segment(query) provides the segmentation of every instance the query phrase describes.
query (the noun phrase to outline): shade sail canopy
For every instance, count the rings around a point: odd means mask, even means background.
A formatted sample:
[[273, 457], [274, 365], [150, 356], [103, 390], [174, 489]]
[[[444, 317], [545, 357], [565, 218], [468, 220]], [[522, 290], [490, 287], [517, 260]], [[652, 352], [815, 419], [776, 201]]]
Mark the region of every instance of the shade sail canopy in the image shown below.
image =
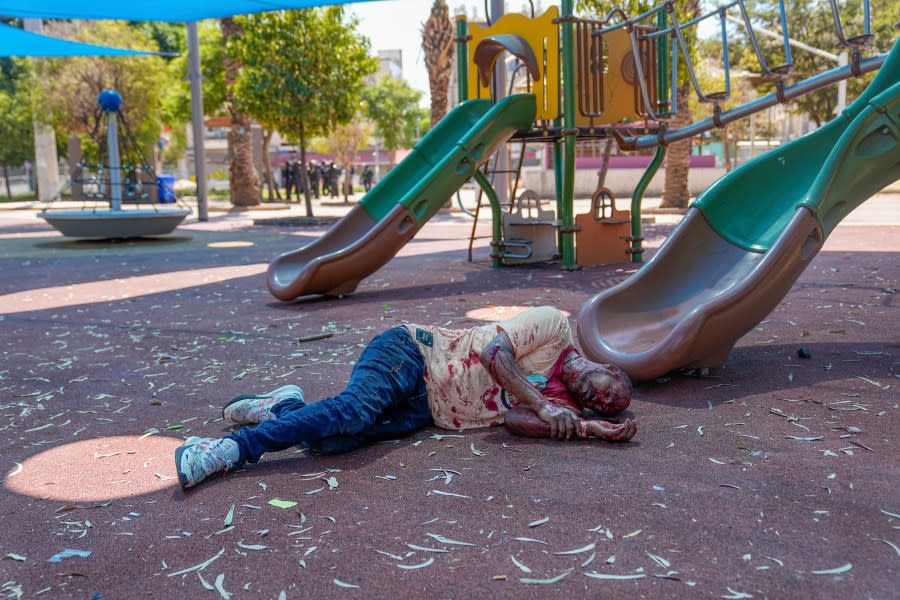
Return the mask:
[[348, 0], [170, 0], [113, 2], [93, 0], [0, 0], [0, 15], [27, 18], [83, 19], [117, 19], [135, 21], [159, 21], [182, 22], [275, 10], [350, 3]]
[[4, 25], [0, 25], [0, 56], [29, 56], [36, 57], [59, 56], [127, 56], [157, 54], [152, 52], [103, 46], [77, 42], [30, 32]]

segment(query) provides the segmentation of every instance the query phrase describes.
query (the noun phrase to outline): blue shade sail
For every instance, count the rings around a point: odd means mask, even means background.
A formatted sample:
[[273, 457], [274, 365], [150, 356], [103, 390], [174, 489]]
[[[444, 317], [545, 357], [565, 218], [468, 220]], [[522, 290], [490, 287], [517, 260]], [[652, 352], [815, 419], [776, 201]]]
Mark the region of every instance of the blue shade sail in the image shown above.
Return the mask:
[[157, 21], [182, 22], [283, 9], [300, 8], [350, 3], [346, 0], [159, 0], [151, 2], [134, 0], [122, 2], [87, 0], [0, 0], [0, 15], [25, 18], [81, 19], [101, 20], [106, 19], [117, 19], [133, 21]]
[[67, 40], [30, 32], [4, 25], [0, 25], [0, 56], [37, 57], [60, 56], [130, 56], [158, 54], [153, 52], [103, 46]]

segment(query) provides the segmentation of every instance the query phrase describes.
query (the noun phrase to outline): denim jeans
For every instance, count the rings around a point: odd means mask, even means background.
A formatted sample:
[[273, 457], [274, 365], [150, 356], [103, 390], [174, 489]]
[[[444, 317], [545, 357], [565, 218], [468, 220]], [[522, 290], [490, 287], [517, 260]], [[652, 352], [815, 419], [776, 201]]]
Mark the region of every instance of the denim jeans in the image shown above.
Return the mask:
[[283, 450], [300, 444], [320, 453], [331, 454], [351, 451], [367, 444], [401, 436], [430, 425], [432, 421], [424, 379], [425, 369], [424, 359], [418, 347], [405, 327], [395, 327], [373, 338], [362, 352], [345, 389], [335, 396], [310, 404], [298, 399], [288, 399], [278, 403], [271, 409], [276, 418], [262, 422], [254, 428], [245, 427], [228, 436], [238, 442], [241, 452], [240, 464], [257, 462], [264, 453]]

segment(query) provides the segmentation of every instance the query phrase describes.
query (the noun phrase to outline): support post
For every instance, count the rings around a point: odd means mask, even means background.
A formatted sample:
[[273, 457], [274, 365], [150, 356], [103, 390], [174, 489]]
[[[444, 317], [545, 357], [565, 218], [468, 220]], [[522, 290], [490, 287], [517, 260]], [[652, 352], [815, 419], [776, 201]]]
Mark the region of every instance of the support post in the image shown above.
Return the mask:
[[[658, 114], [666, 114], [672, 111], [671, 103], [669, 100], [669, 91], [668, 87], [669, 79], [669, 48], [665, 37], [657, 40], [657, 105], [653, 110]], [[667, 13], [664, 9], [657, 13], [657, 27], [661, 30], [667, 29]]]
[[466, 19], [464, 15], [459, 15], [456, 21], [457, 47], [456, 51], [457, 67], [457, 88], [458, 104], [465, 102], [468, 98], [468, 44], [467, 39], [468, 35]]
[[107, 142], [108, 152], [111, 207], [111, 211], [120, 211], [122, 208], [121, 164], [119, 152], [117, 125], [117, 112], [109, 112], [107, 115]]
[[[509, 155], [508, 144], [504, 143], [497, 151], [493, 181], [499, 202], [503, 205], [509, 205], [510, 200], [509, 195]], [[494, 66], [494, 101], [498, 102], [507, 95], [507, 70], [505, 57], [501, 55]], [[491, 22], [496, 23], [505, 13], [505, 0], [491, 0]]]
[[492, 232], [491, 251], [492, 267], [498, 267], [502, 266], [502, 210], [496, 193], [491, 184], [480, 170], [476, 169], [473, 176], [476, 181], [488, 197], [492, 213]]
[[194, 170], [196, 182], [198, 214], [198, 221], [208, 221], [208, 206], [206, 168], [204, 140], [204, 125], [202, 79], [200, 59], [198, 26], [196, 21], [186, 23], [189, 59], [188, 76], [191, 92], [191, 104], [192, 128], [194, 151]]
[[563, 73], [564, 99], [564, 138], [562, 196], [559, 203], [562, 228], [560, 236], [560, 248], [564, 269], [577, 269], [574, 242], [574, 183], [575, 169], [576, 133], [574, 57], [574, 26], [569, 18], [573, 16], [573, 0], [562, 0], [562, 15], [565, 20], [562, 25]]
[[649, 184], [661, 165], [666, 155], [667, 146], [659, 145], [650, 164], [647, 168], [635, 189], [633, 193], [631, 207], [631, 248], [632, 262], [639, 263], [643, 261], [642, 243], [643, 239], [642, 232], [642, 226], [641, 209], [643, 196]]

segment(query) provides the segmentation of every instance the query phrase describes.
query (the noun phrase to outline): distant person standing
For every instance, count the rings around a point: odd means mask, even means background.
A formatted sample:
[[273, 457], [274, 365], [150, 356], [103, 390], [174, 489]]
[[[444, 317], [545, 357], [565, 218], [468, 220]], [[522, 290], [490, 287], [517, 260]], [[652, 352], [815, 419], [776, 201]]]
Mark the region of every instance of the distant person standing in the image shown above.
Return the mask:
[[309, 182], [312, 193], [317, 200], [320, 196], [320, 181], [322, 177], [322, 172], [317, 160], [312, 160], [308, 170]]
[[295, 184], [294, 179], [294, 156], [296, 154], [292, 152], [288, 159], [284, 164], [281, 171], [284, 184], [287, 202], [291, 202], [291, 194]]
[[306, 178], [304, 177], [303, 166], [299, 160], [295, 160], [293, 163], [292, 172], [292, 177], [298, 201], [305, 195], [306, 185]]
[[339, 194], [338, 187], [338, 182], [340, 171], [334, 162], [330, 160], [326, 172], [326, 187], [330, 192], [331, 198], [337, 198]]
[[374, 175], [373, 171], [367, 163], [363, 168], [361, 175], [361, 182], [366, 192], [370, 190], [373, 184]]

